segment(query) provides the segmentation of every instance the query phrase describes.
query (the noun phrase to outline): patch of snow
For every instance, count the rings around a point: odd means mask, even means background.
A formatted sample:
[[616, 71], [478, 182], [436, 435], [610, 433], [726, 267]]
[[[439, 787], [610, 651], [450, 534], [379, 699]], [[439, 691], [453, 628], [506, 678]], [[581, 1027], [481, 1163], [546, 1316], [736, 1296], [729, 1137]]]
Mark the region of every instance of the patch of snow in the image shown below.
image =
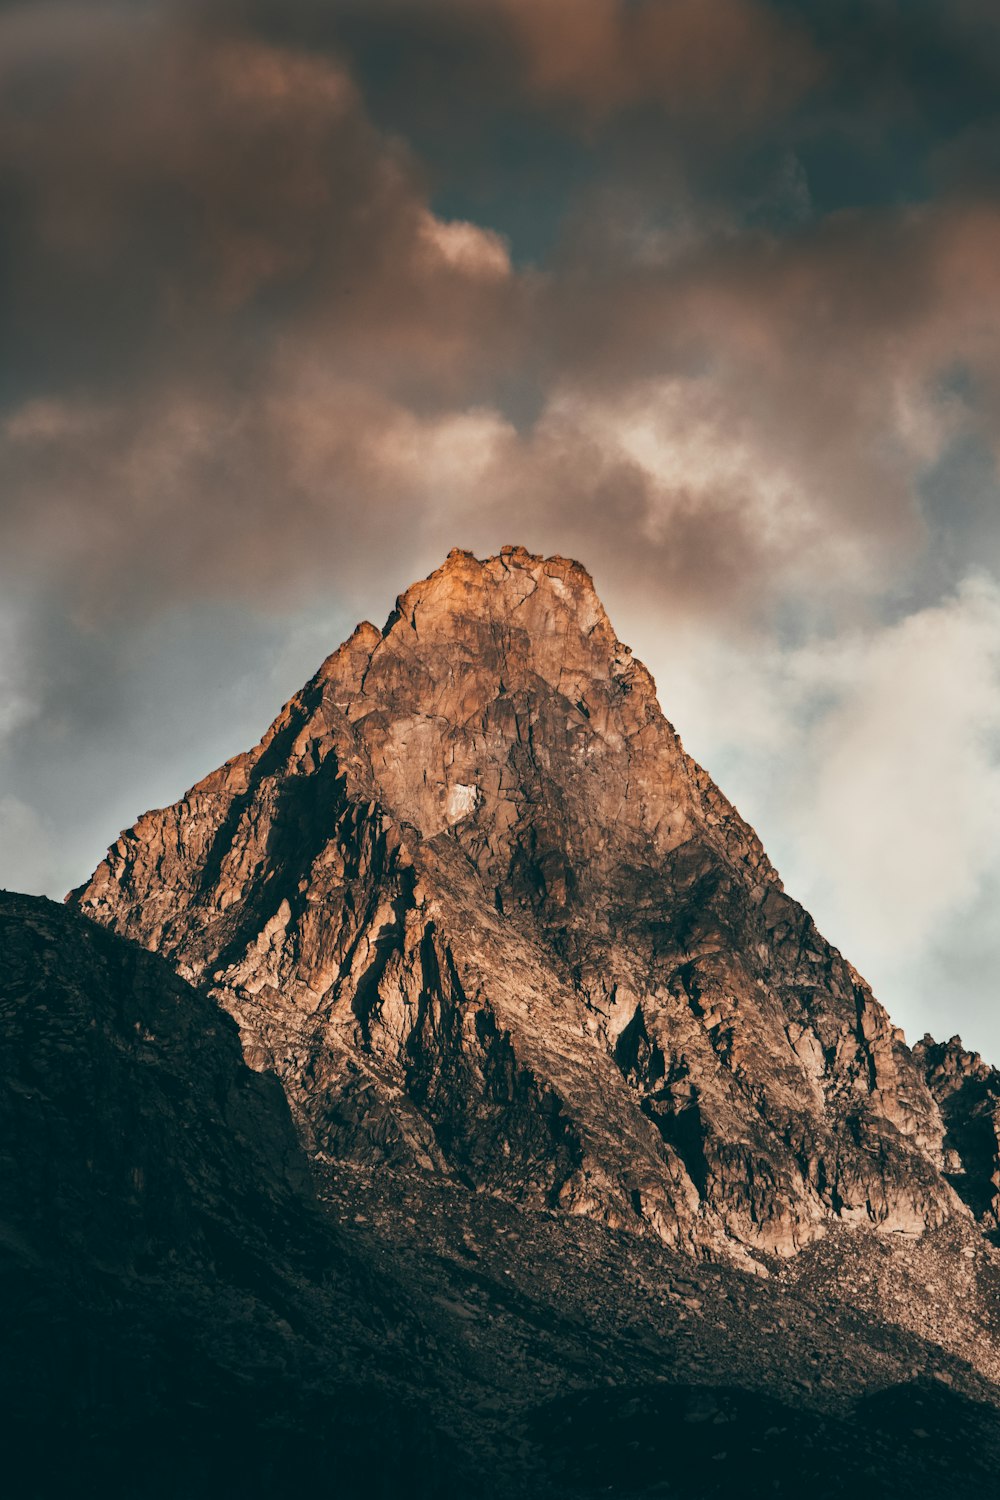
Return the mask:
[[446, 815], [450, 824], [454, 824], [472, 813], [478, 805], [480, 798], [479, 788], [474, 785], [457, 783], [449, 788], [446, 804]]

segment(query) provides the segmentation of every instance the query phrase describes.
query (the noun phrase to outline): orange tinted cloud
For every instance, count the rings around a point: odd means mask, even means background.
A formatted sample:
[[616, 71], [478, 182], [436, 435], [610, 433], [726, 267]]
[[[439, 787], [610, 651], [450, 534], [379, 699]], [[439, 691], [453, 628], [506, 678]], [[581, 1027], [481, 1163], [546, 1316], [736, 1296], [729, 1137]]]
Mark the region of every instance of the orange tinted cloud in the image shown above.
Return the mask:
[[494, 0], [512, 29], [523, 61], [529, 88], [542, 98], [574, 105], [587, 117], [600, 118], [632, 105], [652, 102], [670, 114], [708, 116], [720, 112], [728, 125], [776, 112], [801, 95], [821, 75], [820, 61], [804, 32], [755, 0]]
[[[334, 57], [194, 24], [177, 12], [154, 17], [111, 11], [98, 44], [23, 25], [4, 54], [8, 85], [0, 109], [0, 171], [24, 185], [10, 223], [15, 363], [69, 368], [7, 410], [0, 441], [8, 552], [42, 557], [96, 608], [126, 597], [109, 580], [145, 566], [135, 605], [211, 588], [275, 595], [313, 584], [330, 555], [360, 557], [390, 534], [402, 549], [422, 534], [489, 547], [515, 526], [532, 545], [577, 551], [666, 586], [679, 608], [742, 616], [839, 588], [852, 600], [875, 592], [926, 543], [918, 480], [960, 431], [996, 432], [1000, 224], [995, 209], [958, 203], [842, 214], [778, 235], [696, 215], [680, 235], [595, 216], [542, 271], [517, 270], [496, 230], [435, 214], [414, 154], [370, 120], [355, 83]], [[764, 77], [789, 40], [774, 17], [746, 4], [585, 4], [561, 53], [562, 0], [491, 0], [531, 43], [545, 89], [591, 78], [608, 108], [667, 80], [672, 67], [707, 98], [742, 55], [747, 79]], [[972, 396], [942, 392], [941, 381], [959, 363], [975, 376]], [[43, 76], [58, 80], [26, 111], [26, 84]]]
[[372, 125], [353, 82], [337, 60], [227, 32], [201, 31], [175, 15], [111, 10], [99, 31], [70, 42], [56, 25], [28, 27], [18, 11], [0, 19], [0, 188], [7, 187], [10, 209], [4, 225], [13, 314], [5, 353], [26, 381], [39, 366], [61, 378], [78, 367], [92, 386], [136, 376], [136, 362], [165, 369], [181, 361], [232, 379], [273, 338], [325, 339], [341, 368], [353, 360], [380, 379], [418, 381], [428, 373], [467, 381], [488, 340], [499, 350], [511, 321], [509, 261], [503, 236], [472, 224], [444, 221], [430, 211], [420, 167], [403, 143]]

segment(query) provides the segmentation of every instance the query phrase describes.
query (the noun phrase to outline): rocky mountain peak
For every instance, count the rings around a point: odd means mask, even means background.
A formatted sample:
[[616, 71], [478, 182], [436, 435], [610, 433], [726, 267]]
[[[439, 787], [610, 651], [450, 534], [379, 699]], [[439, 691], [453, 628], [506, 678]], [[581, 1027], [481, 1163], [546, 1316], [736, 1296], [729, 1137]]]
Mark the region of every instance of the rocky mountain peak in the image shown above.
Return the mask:
[[169, 956], [183, 976], [204, 986], [239, 1021], [247, 1060], [281, 1077], [305, 1142], [317, 1161], [398, 1164], [563, 1212], [589, 1215], [709, 1256], [790, 1255], [840, 1222], [913, 1232], [968, 1213], [945, 1175], [944, 1119], [919, 1066], [862, 980], [784, 891], [755, 834], [686, 752], [659, 708], [651, 676], [617, 639], [586, 571], [577, 563], [510, 548], [482, 561], [460, 550], [400, 597], [382, 632], [365, 622], [280, 713], [258, 746], [208, 776], [172, 807], [148, 814], [120, 838], [90, 882], [72, 897], [87, 915]]
[[[532, 556], [523, 547], [509, 547], [485, 561], [455, 549], [439, 569], [401, 595], [381, 634], [366, 622], [323, 664], [317, 681], [365, 740], [381, 794], [389, 796], [399, 817], [428, 837], [496, 802], [511, 741], [526, 740], [535, 703], [547, 698], [585, 727], [596, 711], [600, 726], [621, 736], [654, 694], [651, 681], [630, 662], [630, 652], [618, 643], [589, 575], [577, 562]], [[626, 695], [638, 687], [638, 700], [627, 715], [619, 712]]]
[[[507, 546], [496, 556], [481, 560], [465, 550], [453, 549], [440, 567], [399, 596], [382, 632], [368, 622], [360, 623], [350, 641], [330, 656], [321, 671], [335, 673], [348, 646], [352, 656], [418, 649], [424, 653], [441, 646], [476, 650], [487, 640], [504, 660], [509, 652], [511, 670], [534, 670], [544, 677], [556, 667], [552, 687], [558, 686], [560, 664], [566, 677], [571, 670], [609, 675], [616, 656], [632, 654], [618, 642], [587, 570], [576, 561], [556, 556], [547, 558], [529, 553], [523, 546]], [[560, 637], [564, 648], [562, 661], [552, 651], [552, 637]]]

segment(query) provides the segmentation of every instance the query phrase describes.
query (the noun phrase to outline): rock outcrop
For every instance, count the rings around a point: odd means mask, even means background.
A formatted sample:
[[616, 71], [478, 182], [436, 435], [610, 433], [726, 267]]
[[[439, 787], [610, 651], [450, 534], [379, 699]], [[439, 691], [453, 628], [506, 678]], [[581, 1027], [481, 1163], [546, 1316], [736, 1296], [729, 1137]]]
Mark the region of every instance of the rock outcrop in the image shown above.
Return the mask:
[[70, 898], [85, 915], [162, 954], [236, 1017], [248, 1062], [281, 1078], [304, 1142], [315, 1159], [420, 1169], [521, 1202], [588, 1216], [706, 1255], [792, 1254], [838, 1222], [916, 1232], [968, 1214], [945, 1174], [956, 1180], [940, 1109], [912, 1055], [865, 983], [784, 891], [755, 834], [688, 755], [658, 706], [651, 676], [618, 640], [582, 566], [509, 548], [483, 562], [462, 551], [400, 597], [383, 630], [363, 623], [282, 711], [259, 745], [208, 776], [172, 807], [147, 814], [119, 839], [91, 880]]
[[938, 1104], [945, 1126], [945, 1172], [986, 1233], [995, 1240], [1000, 1236], [1000, 1071], [984, 1062], [979, 1054], [965, 1050], [958, 1035], [943, 1043], [936, 1043], [928, 1034], [913, 1049], [914, 1058], [923, 1069], [928, 1086]]

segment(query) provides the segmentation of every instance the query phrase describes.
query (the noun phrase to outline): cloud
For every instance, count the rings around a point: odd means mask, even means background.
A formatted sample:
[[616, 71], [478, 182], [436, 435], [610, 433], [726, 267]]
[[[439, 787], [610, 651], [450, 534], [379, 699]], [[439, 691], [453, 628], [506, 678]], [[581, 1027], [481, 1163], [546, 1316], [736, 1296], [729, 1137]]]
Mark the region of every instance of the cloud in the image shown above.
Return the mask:
[[418, 103], [422, 119], [434, 117], [443, 95], [449, 105], [464, 101], [474, 121], [496, 108], [549, 110], [589, 132], [623, 112], [647, 105], [668, 118], [699, 121], [700, 127], [730, 138], [750, 123], [786, 110], [822, 77], [823, 63], [805, 25], [782, 8], [762, 0], [481, 0], [342, 0], [320, 7], [296, 0], [244, 0], [226, 9], [271, 36], [304, 38], [317, 50], [346, 50], [358, 58], [376, 52], [411, 109]]
[[[18, 184], [7, 259], [11, 366], [22, 372], [0, 421], [0, 461], [7, 563], [68, 590], [82, 620], [153, 609], [212, 590], [272, 605], [317, 586], [332, 565], [352, 574], [364, 557], [468, 541], [487, 546], [514, 526], [530, 544], [605, 556], [611, 577], [639, 571], [646, 589], [667, 591], [679, 609], [760, 622], [794, 602], [852, 609], [918, 563], [928, 537], [920, 480], [963, 437], [994, 444], [1000, 392], [1000, 214], [969, 203], [835, 215], [770, 232], [696, 208], [677, 226], [594, 218], [541, 269], [515, 269], [500, 232], [432, 209], [423, 170], [406, 144], [371, 122], [356, 83], [336, 56], [238, 31], [215, 9], [200, 20], [180, 6], [104, 8], [94, 32], [55, 25], [60, 8], [8, 10], [0, 132], [0, 186]], [[633, 54], [684, 70], [700, 98], [716, 87], [694, 64], [726, 69], [750, 36], [785, 36], [774, 12], [720, 0], [723, 41], [709, 49], [702, 29], [709, 7], [596, 0], [570, 49], [554, 45], [561, 1], [496, 0], [494, 13], [581, 78], [600, 61], [615, 73]]]
[[1000, 873], [1000, 590], [985, 579], [968, 581], [956, 596], [909, 616], [863, 641], [844, 640], [818, 656], [813, 675], [838, 697], [811, 735], [811, 784], [798, 815], [831, 856], [823, 876], [857, 949], [883, 964], [907, 949], [918, 948], [979, 896], [987, 879]]
[[151, 376], [192, 379], [197, 371], [233, 383], [277, 340], [323, 338], [342, 370], [353, 363], [382, 379], [467, 378], [482, 336], [503, 328], [503, 291], [509, 269], [502, 236], [468, 223], [443, 222], [430, 212], [419, 166], [403, 143], [371, 125], [352, 79], [337, 60], [192, 23], [179, 8], [126, 7], [99, 12], [93, 34], [59, 24], [61, 9], [43, 6], [31, 25], [20, 7], [0, 16], [0, 195], [9, 207], [4, 228], [8, 359], [30, 397], [85, 385], [89, 396], [131, 389]]
[[[9, 388], [0, 392], [0, 465], [5, 572], [65, 590], [81, 622], [150, 611], [215, 590], [277, 603], [325, 574], [333, 548], [345, 559], [383, 535], [387, 515], [371, 512], [361, 489], [378, 429], [404, 421], [407, 411], [468, 398], [496, 377], [520, 314], [506, 241], [498, 232], [432, 212], [418, 165], [404, 143], [371, 124], [354, 83], [337, 59], [263, 41], [173, 6], [92, 8], [92, 33], [57, 5], [0, 12], [0, 200], [9, 201], [2, 268]], [[398, 513], [394, 527], [403, 546], [413, 531]]]
[[676, 244], [667, 234], [635, 256], [616, 233], [605, 254], [591, 244], [581, 260], [570, 251], [552, 276], [546, 331], [550, 376], [596, 411], [644, 407], [640, 427], [668, 465], [698, 442], [718, 477], [742, 467], [746, 491], [770, 492], [789, 541], [833, 546], [849, 564], [840, 575], [884, 586], [888, 575], [914, 567], [929, 535], [920, 491], [924, 476], [955, 445], [974, 437], [995, 453], [1000, 412], [1000, 212], [987, 204], [950, 204], [843, 215], [778, 236], [735, 228], [700, 239], [686, 232]]
[[[917, 565], [928, 534], [920, 490], [921, 478], [964, 437], [995, 443], [1000, 343], [995, 314], [1000, 218], [984, 209], [854, 217], [779, 240], [755, 233], [661, 251], [638, 267], [625, 260], [559, 265], [542, 275], [513, 273], [501, 238], [464, 221], [444, 221], [422, 205], [403, 243], [415, 290], [405, 318], [379, 309], [338, 342], [320, 296], [313, 319], [292, 319], [257, 346], [240, 373], [165, 359], [127, 390], [31, 397], [10, 411], [0, 431], [9, 555], [62, 578], [90, 617], [113, 608], [144, 608], [211, 589], [278, 601], [319, 581], [334, 554], [345, 562], [393, 545], [402, 557], [422, 543], [446, 546], [468, 525], [488, 547], [501, 521], [532, 544], [606, 555], [610, 571], [636, 570], [692, 611], [763, 619], [790, 599], [853, 607]], [[518, 424], [503, 410], [503, 389], [513, 370], [541, 376], [535, 420]], [[484, 336], [499, 320], [506, 330], [492, 345]]]
[[11, 795], [1, 795], [0, 800], [0, 887], [35, 894], [45, 894], [58, 882], [56, 840], [52, 829], [34, 808]]
[[510, 26], [529, 92], [542, 99], [576, 107], [587, 120], [601, 119], [622, 109], [649, 102], [673, 116], [698, 116], [714, 131], [734, 132], [749, 119], [780, 112], [817, 80], [821, 64], [804, 31], [766, 5], [746, 0], [592, 0], [581, 6], [577, 0], [496, 0], [496, 9]]
[[571, 388], [553, 390], [531, 428], [522, 431], [494, 405], [417, 411], [365, 384], [340, 380], [318, 363], [300, 357], [273, 363], [243, 392], [164, 390], [126, 405], [91, 409], [50, 403], [20, 409], [8, 425], [0, 469], [21, 514], [9, 529], [9, 561], [19, 548], [25, 570], [41, 566], [74, 601], [79, 622], [148, 614], [178, 599], [228, 596], [280, 607], [333, 576], [346, 588], [355, 574], [382, 575], [394, 562], [408, 575], [415, 553], [444, 552], [456, 539], [487, 551], [514, 534], [535, 547], [602, 559], [607, 577], [630, 577], [678, 611], [710, 619], [766, 621], [783, 599], [868, 597], [885, 578], [885, 552], [874, 552], [873, 537], [897, 548], [902, 528], [840, 516], [833, 475], [809, 464], [795, 445], [752, 423], [710, 380], [679, 378], [638, 383], [614, 400]]
[[23, 617], [15, 599], [5, 599], [0, 604], [0, 751], [9, 737], [34, 718], [39, 705], [24, 671]]

